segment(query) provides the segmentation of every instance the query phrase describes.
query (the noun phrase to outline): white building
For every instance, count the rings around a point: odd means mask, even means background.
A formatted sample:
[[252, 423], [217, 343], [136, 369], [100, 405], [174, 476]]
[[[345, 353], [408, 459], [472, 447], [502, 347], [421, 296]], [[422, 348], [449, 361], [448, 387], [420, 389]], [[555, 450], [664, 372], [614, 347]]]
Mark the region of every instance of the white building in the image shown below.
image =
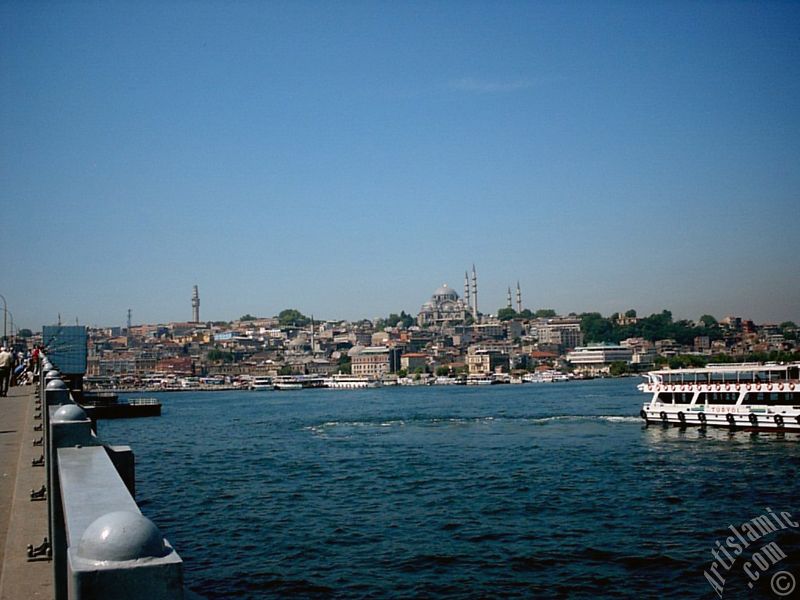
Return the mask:
[[576, 367], [579, 370], [592, 374], [607, 373], [611, 365], [616, 362], [625, 362], [627, 365], [631, 363], [633, 352], [630, 348], [619, 345], [603, 344], [597, 344], [595, 345], [581, 346], [577, 347], [572, 351], [567, 353], [566, 360]]

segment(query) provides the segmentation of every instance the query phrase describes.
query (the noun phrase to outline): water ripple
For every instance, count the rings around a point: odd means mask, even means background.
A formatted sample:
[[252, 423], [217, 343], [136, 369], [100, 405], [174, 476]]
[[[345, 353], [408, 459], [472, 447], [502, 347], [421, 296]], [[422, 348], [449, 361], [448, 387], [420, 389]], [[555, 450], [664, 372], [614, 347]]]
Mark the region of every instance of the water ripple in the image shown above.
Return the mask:
[[[381, 389], [355, 394], [309, 390], [294, 394], [230, 392], [162, 395], [165, 411], [160, 419], [100, 422], [100, 435], [114, 443], [130, 444], [136, 453], [138, 499], [143, 511], [156, 522], [184, 559], [189, 586], [210, 598], [539, 598], [711, 597], [713, 593], [702, 572], [711, 562], [715, 542], [729, 535], [728, 525], [749, 521], [769, 507], [792, 512], [796, 501], [792, 482], [800, 464], [799, 436], [752, 435], [740, 432], [645, 428], [637, 416], [642, 400], [631, 379], [546, 386], [495, 386], [489, 390], [466, 388]], [[800, 548], [795, 531], [773, 538], [787, 548]], [[730, 577], [730, 598], [746, 589], [741, 573]], [[796, 569], [800, 554], [795, 550], [780, 567]]]

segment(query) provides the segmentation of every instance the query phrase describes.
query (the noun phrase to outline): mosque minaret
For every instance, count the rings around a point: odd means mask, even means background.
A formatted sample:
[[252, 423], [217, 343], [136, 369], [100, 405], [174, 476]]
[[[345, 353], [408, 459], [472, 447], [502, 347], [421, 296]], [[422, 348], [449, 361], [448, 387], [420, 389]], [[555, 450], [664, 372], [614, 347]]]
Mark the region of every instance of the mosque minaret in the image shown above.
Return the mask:
[[473, 262], [472, 271], [472, 285], [473, 303], [472, 301], [471, 306], [473, 317], [477, 322], [478, 318], [478, 298], [477, 279], [476, 268]]

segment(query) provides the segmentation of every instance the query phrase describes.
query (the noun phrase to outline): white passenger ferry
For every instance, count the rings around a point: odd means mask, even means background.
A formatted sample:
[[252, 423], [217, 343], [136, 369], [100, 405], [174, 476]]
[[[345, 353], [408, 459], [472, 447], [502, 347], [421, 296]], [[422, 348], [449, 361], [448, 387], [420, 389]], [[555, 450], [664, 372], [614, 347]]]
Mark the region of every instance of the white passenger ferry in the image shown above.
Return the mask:
[[253, 376], [250, 382], [250, 389], [257, 391], [272, 390], [273, 388], [272, 378], [268, 376]]
[[637, 386], [641, 391], [652, 395], [639, 414], [648, 423], [682, 426], [711, 426], [745, 430], [800, 431], [800, 361], [783, 364], [766, 363], [710, 364], [704, 368], [651, 371], [646, 376], [648, 381]]
[[324, 386], [324, 381], [322, 377], [314, 375], [301, 375], [284, 375], [278, 376], [273, 379], [273, 386], [275, 390], [285, 391], [290, 390], [297, 390], [309, 388], [319, 388]]
[[325, 387], [336, 389], [350, 389], [373, 388], [380, 386], [380, 381], [364, 376], [345, 374], [335, 374], [325, 380]]

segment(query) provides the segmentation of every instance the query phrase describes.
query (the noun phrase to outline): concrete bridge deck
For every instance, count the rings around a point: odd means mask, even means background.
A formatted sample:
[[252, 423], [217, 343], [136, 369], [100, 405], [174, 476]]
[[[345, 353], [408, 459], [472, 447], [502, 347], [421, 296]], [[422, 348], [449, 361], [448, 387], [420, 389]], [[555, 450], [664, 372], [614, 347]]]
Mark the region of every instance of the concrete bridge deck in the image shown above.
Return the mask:
[[39, 490], [45, 482], [47, 473], [45, 468], [32, 466], [31, 461], [40, 457], [44, 451], [43, 447], [33, 445], [33, 440], [42, 437], [42, 432], [34, 431], [34, 427], [44, 421], [34, 419], [37, 387], [33, 386], [10, 387], [8, 397], [0, 397], [0, 567], [0, 600], [39, 599], [51, 600], [54, 596], [53, 570], [52, 563], [45, 559], [29, 561], [26, 554], [27, 544], [40, 545], [48, 531], [47, 502], [30, 500], [30, 490]]

